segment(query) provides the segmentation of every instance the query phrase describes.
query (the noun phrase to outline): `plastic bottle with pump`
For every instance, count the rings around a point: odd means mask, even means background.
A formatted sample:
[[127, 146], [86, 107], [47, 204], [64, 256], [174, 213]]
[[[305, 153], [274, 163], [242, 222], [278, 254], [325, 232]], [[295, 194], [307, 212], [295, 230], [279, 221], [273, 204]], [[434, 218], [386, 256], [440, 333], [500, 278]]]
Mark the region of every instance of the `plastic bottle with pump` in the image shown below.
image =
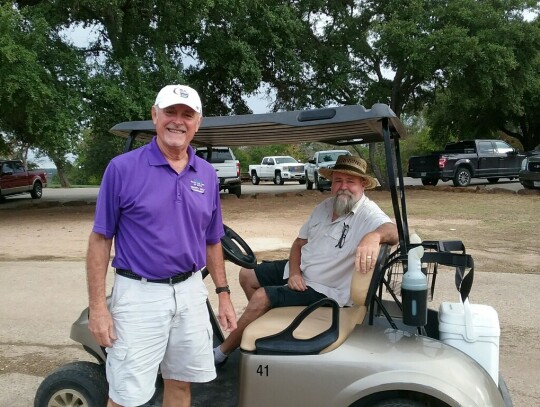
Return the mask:
[[[427, 295], [428, 291], [427, 276], [421, 271], [421, 259], [424, 253], [424, 248], [420, 245], [409, 250], [408, 257], [407, 271], [403, 275], [401, 290], [403, 311], [403, 321], [406, 325], [419, 327], [427, 325]], [[413, 233], [410, 237], [410, 244], [420, 244], [422, 239], [417, 235]]]

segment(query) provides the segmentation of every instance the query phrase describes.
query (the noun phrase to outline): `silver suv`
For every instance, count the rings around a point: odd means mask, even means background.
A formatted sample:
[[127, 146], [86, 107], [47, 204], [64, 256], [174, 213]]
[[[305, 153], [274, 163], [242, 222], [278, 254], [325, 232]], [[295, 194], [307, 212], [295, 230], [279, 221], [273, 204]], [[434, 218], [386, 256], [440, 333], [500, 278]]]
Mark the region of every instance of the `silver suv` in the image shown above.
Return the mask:
[[208, 157], [208, 151], [206, 147], [199, 147], [195, 149], [196, 155], [210, 162], [216, 170], [219, 180], [220, 190], [227, 190], [229, 194], [234, 194], [239, 198], [241, 194], [240, 162], [236, 159], [232, 150], [228, 147], [214, 147], [212, 148], [210, 157]]
[[341, 155], [352, 155], [348, 150], [327, 150], [325, 151], [317, 151], [314, 155], [308, 162], [305, 167], [306, 183], [306, 187], [309, 191], [314, 188], [321, 191], [331, 188], [331, 180], [328, 180], [319, 174], [319, 168], [330, 168], [334, 166], [338, 157]]

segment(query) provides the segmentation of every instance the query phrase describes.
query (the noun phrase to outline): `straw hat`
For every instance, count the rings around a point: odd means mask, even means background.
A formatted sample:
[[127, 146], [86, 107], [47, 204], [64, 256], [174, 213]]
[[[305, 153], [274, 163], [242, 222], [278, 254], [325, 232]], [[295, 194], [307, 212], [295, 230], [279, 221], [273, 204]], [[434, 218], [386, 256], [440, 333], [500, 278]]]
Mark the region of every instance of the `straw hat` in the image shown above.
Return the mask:
[[340, 155], [338, 158], [333, 168], [320, 168], [319, 173], [327, 179], [331, 179], [334, 172], [337, 172], [360, 177], [367, 181], [364, 189], [374, 189], [378, 184], [376, 179], [366, 174], [367, 162], [358, 156], [354, 156]]

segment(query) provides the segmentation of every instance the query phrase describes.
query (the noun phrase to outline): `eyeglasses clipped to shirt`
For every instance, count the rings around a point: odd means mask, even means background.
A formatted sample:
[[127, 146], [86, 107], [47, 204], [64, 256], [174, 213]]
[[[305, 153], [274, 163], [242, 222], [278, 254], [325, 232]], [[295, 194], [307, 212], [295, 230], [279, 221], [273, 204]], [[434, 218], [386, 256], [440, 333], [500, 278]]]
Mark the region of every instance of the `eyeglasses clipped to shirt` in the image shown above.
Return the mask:
[[349, 225], [348, 225], [344, 223], [343, 226], [342, 232], [339, 240], [335, 247], [341, 248], [344, 246], [346, 237], [349, 230]]

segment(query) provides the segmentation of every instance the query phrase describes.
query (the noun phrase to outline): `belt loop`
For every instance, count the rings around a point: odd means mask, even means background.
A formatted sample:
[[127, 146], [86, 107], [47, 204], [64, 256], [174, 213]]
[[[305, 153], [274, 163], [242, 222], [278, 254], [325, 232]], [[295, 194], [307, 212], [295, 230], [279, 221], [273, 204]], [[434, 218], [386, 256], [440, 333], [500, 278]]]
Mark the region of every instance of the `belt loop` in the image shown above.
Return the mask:
[[147, 284], [147, 279], [143, 277], [142, 279], [141, 277], [141, 283], [143, 284]]
[[173, 277], [169, 277], [169, 285], [171, 285], [172, 287], [173, 283]]

